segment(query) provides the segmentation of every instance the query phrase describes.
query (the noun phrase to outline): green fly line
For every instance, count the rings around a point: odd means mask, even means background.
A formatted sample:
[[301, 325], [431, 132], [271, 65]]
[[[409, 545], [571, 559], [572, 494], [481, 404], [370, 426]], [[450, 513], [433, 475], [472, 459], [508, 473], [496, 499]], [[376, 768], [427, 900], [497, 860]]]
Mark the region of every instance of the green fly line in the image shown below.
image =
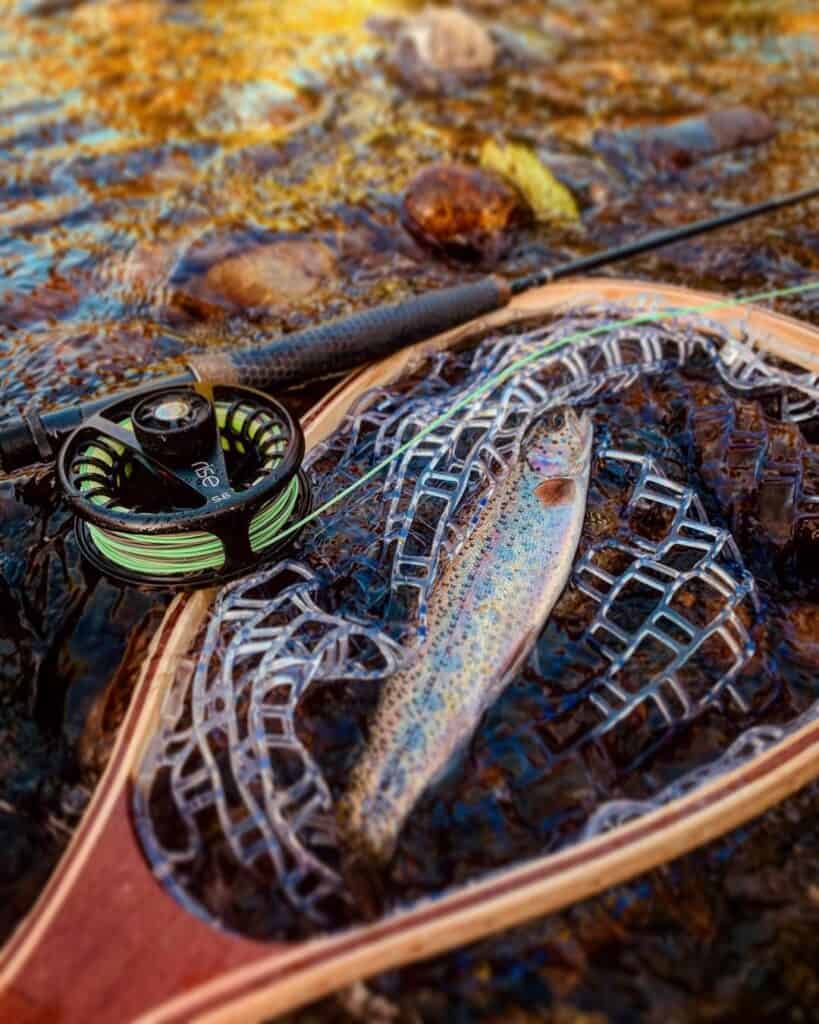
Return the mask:
[[[519, 358], [463, 395], [410, 439], [368, 470], [352, 484], [340, 490], [312, 511], [293, 522], [290, 518], [297, 504], [301, 487], [295, 475], [282, 492], [258, 510], [248, 526], [251, 551], [258, 553], [298, 531], [353, 494], [427, 436], [446, 424], [453, 416], [527, 366], [560, 349], [617, 328], [666, 321], [685, 314], [700, 314], [819, 289], [818, 280], [805, 284], [701, 304], [641, 313], [625, 320], [609, 321], [548, 343]], [[90, 536], [100, 553], [117, 565], [132, 572], [168, 577], [208, 570], [219, 570], [225, 563], [224, 545], [216, 535], [205, 531], [156, 535], [138, 535], [102, 528], [89, 523]], [[280, 435], [281, 429], [270, 416], [255, 420], [247, 433], [256, 444], [270, 431]], [[102, 461], [114, 469], [114, 456], [92, 441], [80, 457]], [[283, 437], [260, 468], [260, 479], [280, 462], [286, 445]], [[89, 498], [90, 502], [124, 512], [134, 511], [119, 505], [109, 506], [109, 495], [96, 493]], [[228, 404], [215, 403], [217, 422], [221, 431], [225, 429]], [[228, 449], [233, 445], [239, 453], [244, 450], [240, 440], [222, 436], [222, 447]], [[238, 409], [234, 414], [239, 431], [247, 415]], [[119, 458], [124, 454], [124, 446], [111, 440]], [[121, 420], [119, 426], [132, 431], [131, 420]], [[82, 492], [91, 490], [93, 482], [82, 483]], [[123, 471], [128, 475], [134, 466], [126, 463]], [[92, 464], [85, 463], [79, 466], [80, 473]]]
[[[97, 549], [109, 560], [123, 569], [136, 573], [168, 576], [220, 569], [225, 563], [225, 549], [219, 537], [205, 530], [180, 533], [136, 535], [88, 524], [89, 533]], [[296, 474], [279, 495], [262, 506], [251, 520], [248, 530], [250, 548], [255, 553], [261, 552], [279, 538], [297, 503], [300, 485]], [[254, 418], [247, 432], [252, 442], [259, 444], [265, 437], [282, 435], [281, 427], [270, 415]], [[286, 441], [283, 437], [273, 445], [254, 482], [258, 482], [280, 462], [286, 447]], [[114, 471], [115, 457], [92, 441], [79, 457], [103, 462]], [[88, 498], [91, 503], [118, 512], [133, 512], [121, 504], [109, 505], [110, 495], [98, 492]], [[214, 407], [220, 433], [225, 430], [229, 403], [217, 402]], [[245, 449], [242, 441], [221, 434], [222, 449], [228, 450], [232, 447], [241, 454]], [[239, 407], [231, 417], [231, 427], [239, 433], [248, 415]], [[117, 452], [116, 458], [123, 456], [126, 447], [119, 442], [110, 440], [108, 444]], [[89, 480], [81, 483], [81, 494], [94, 488], [94, 482]], [[118, 425], [124, 429], [133, 431], [131, 419], [126, 417]], [[78, 462], [78, 473], [92, 469], [93, 463]], [[126, 462], [122, 470], [127, 477], [133, 471], [133, 464]]]
[[574, 333], [556, 341], [549, 343], [518, 359], [464, 395], [407, 441], [367, 471], [353, 483], [339, 491], [309, 513], [283, 529], [279, 536], [279, 540], [296, 533], [352, 494], [427, 436], [448, 422], [454, 415], [528, 365], [555, 351], [585, 339], [605, 333], [613, 329], [673, 319], [682, 314], [704, 314], [719, 309], [729, 308], [781, 297], [800, 294], [819, 289], [819, 279], [805, 284], [686, 307], [673, 307], [657, 312], [646, 312], [625, 320], [607, 322], [598, 326]]

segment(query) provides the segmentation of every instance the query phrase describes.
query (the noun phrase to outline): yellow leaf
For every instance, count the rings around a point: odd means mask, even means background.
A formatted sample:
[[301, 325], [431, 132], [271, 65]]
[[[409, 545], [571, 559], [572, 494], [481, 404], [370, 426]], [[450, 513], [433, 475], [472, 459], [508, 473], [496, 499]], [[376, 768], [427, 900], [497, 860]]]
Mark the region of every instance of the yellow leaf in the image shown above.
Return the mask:
[[544, 166], [532, 150], [521, 144], [498, 144], [492, 140], [487, 140], [482, 147], [480, 161], [482, 167], [496, 172], [516, 186], [531, 208], [538, 221], [579, 221], [579, 211], [571, 192]]

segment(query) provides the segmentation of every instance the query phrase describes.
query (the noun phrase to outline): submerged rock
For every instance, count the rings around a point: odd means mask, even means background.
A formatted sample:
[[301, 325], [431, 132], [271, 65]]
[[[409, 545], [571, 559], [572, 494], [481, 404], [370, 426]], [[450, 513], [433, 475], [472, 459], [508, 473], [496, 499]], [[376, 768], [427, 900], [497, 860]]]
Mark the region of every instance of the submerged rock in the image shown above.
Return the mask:
[[456, 164], [443, 164], [425, 169], [411, 182], [405, 194], [402, 209], [402, 222], [420, 243], [440, 251], [445, 256], [472, 263], [490, 264], [498, 260], [511, 243], [511, 229], [526, 219], [527, 214], [518, 192], [496, 175], [477, 168]]
[[627, 173], [648, 165], [659, 170], [681, 170], [702, 159], [742, 146], [758, 144], [772, 139], [777, 133], [776, 124], [765, 113], [742, 106], [681, 119], [667, 124], [638, 127], [617, 131], [597, 131], [593, 138], [594, 148], [621, 170]]
[[259, 246], [247, 252], [227, 258], [213, 265], [205, 274], [200, 291], [201, 297], [232, 311], [275, 308], [300, 301], [323, 287], [327, 279], [335, 274], [336, 264], [332, 253], [324, 244], [300, 239], [287, 239]]
[[478, 81], [493, 69], [497, 56], [496, 47], [489, 32], [474, 18], [462, 11], [451, 9], [429, 9], [416, 16], [404, 19], [371, 19], [368, 24], [372, 30], [394, 40], [391, 60], [402, 81], [419, 91], [432, 92], [438, 91], [451, 82], [468, 83]]

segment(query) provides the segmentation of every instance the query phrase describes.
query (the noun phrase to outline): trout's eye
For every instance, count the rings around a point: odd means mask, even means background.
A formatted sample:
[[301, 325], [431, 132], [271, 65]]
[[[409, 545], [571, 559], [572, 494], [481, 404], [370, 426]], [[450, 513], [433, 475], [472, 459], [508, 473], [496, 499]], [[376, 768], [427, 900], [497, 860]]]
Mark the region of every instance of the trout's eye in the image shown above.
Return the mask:
[[559, 431], [565, 426], [565, 416], [562, 410], [558, 410], [546, 415], [545, 421], [546, 428], [550, 431]]

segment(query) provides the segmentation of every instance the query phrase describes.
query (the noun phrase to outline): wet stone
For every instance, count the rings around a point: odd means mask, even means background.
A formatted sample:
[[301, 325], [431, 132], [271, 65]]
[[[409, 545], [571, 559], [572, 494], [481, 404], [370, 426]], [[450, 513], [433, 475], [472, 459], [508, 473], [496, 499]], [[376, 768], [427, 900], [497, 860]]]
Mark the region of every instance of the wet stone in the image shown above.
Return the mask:
[[213, 265], [204, 276], [201, 288], [197, 290], [204, 300], [232, 312], [240, 312], [251, 309], [264, 310], [285, 306], [301, 301], [324, 287], [335, 274], [335, 260], [330, 250], [321, 243], [302, 240], [283, 240], [257, 247], [248, 252], [230, 257]]
[[474, 18], [462, 11], [450, 9], [430, 9], [414, 17], [403, 19], [372, 18], [369, 23], [372, 30], [393, 40], [391, 62], [402, 81], [407, 85], [421, 92], [437, 92], [450, 85], [479, 82], [490, 72], [495, 64], [497, 55], [496, 47], [489, 32]]
[[777, 127], [773, 120], [762, 112], [742, 106], [676, 120], [668, 124], [644, 126], [617, 131], [604, 130], [596, 132], [593, 138], [594, 148], [609, 162], [623, 172], [631, 176], [647, 167], [660, 171], [679, 171], [705, 158], [744, 146], [755, 145], [768, 141], [776, 135]]
[[488, 265], [495, 263], [511, 245], [513, 229], [529, 217], [516, 190], [494, 174], [464, 165], [451, 164], [433, 166], [423, 171], [410, 183], [403, 200], [402, 221], [411, 234], [422, 244], [453, 260]]

